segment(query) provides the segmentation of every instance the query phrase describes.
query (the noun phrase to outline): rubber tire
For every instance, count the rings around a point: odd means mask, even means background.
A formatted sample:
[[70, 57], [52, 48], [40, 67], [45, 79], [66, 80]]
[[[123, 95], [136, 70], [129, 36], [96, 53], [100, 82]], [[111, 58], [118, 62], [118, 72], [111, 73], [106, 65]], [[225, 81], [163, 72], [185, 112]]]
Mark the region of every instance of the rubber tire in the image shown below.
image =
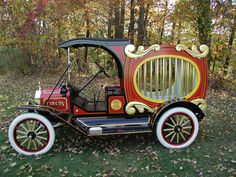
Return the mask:
[[[47, 119], [43, 116], [39, 114], [33, 113], [25, 113], [15, 118], [11, 124], [10, 125], [8, 132], [8, 136], [10, 143], [14, 150], [15, 150], [19, 153], [28, 156], [37, 156], [45, 153], [49, 151], [53, 145], [54, 144], [55, 136], [55, 132], [53, 127], [49, 120]], [[29, 152], [22, 149], [17, 145], [14, 139], [14, 131], [18, 123], [24, 121], [25, 119], [29, 119], [29, 118], [37, 120], [43, 123], [47, 128], [49, 132], [49, 141], [47, 145], [42, 149], [38, 151], [34, 152]]]
[[[199, 123], [197, 118], [194, 113], [190, 110], [186, 108], [182, 107], [176, 107], [168, 110], [161, 116], [156, 125], [156, 131], [155, 131], [157, 138], [161, 144], [167, 148], [172, 149], [179, 149], [184, 148], [192, 144], [195, 140], [198, 134], [199, 130]], [[165, 120], [171, 115], [175, 113], [183, 113], [187, 115], [192, 118], [193, 123], [195, 128], [191, 138], [187, 141], [185, 143], [178, 145], [174, 145], [170, 144], [163, 138], [162, 133], [162, 127], [165, 121]]]

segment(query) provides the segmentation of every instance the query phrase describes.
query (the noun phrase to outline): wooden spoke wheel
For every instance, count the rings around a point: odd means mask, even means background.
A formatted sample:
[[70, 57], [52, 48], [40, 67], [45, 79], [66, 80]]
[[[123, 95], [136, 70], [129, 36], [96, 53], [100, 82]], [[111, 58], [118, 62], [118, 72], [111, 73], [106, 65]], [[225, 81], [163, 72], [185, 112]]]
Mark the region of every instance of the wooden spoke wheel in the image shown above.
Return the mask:
[[188, 146], [193, 143], [197, 136], [199, 129], [199, 125], [198, 120], [194, 113], [190, 110], [186, 108], [182, 107], [175, 107], [177, 108], [172, 108], [168, 110], [161, 116], [156, 125], [156, 135], [158, 139], [162, 145], [168, 148], [184, 148]]
[[11, 124], [9, 128], [8, 134], [9, 140], [13, 148], [18, 152], [22, 154], [31, 156], [38, 155], [45, 153], [50, 150], [54, 142], [55, 138], [55, 133], [52, 125], [44, 116], [34, 113], [26, 113], [17, 117]]

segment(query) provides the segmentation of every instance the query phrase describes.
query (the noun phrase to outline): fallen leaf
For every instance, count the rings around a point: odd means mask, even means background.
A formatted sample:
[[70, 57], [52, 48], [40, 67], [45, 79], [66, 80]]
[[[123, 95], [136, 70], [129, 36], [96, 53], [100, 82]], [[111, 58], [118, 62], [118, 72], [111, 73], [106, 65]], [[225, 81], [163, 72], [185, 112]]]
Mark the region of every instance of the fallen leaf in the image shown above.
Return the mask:
[[236, 160], [231, 160], [231, 161], [234, 165], [236, 162]]
[[9, 168], [6, 168], [4, 171], [4, 173], [6, 173], [10, 171]]
[[10, 164], [10, 167], [14, 167], [16, 164], [16, 162], [14, 162]]
[[9, 147], [7, 146], [1, 146], [2, 151], [3, 150], [5, 150]]

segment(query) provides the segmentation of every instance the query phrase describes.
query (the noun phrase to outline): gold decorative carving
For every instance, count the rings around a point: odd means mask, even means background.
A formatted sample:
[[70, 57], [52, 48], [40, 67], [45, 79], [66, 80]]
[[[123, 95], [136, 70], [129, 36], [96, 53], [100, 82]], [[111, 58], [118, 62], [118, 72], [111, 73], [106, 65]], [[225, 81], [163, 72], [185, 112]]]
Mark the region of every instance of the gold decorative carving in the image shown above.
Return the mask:
[[120, 100], [116, 99], [114, 99], [111, 103], [111, 108], [116, 111], [120, 110], [122, 106], [122, 104]]
[[199, 59], [203, 58], [207, 56], [209, 52], [209, 47], [206, 45], [201, 45], [199, 49], [199, 51], [197, 47], [198, 46], [192, 46], [191, 49], [190, 49], [185, 46], [181, 44], [180, 44], [176, 46], [176, 50], [179, 51], [185, 51], [192, 56]]
[[130, 44], [125, 47], [125, 52], [126, 56], [130, 57], [128, 58], [136, 59], [142, 57], [151, 51], [156, 51], [160, 50], [160, 45], [156, 44], [155, 44], [151, 46], [147, 49], [145, 50], [143, 46], [139, 46], [137, 51], [136, 52], [137, 53], [133, 53], [135, 52], [135, 47], [133, 44]]
[[152, 113], [156, 110], [152, 108], [151, 108], [145, 104], [144, 103], [133, 101], [135, 102], [131, 102], [127, 104], [125, 109], [126, 113], [130, 115], [134, 115], [136, 113], [136, 109], [137, 109], [139, 113], [144, 113], [145, 109], [149, 112]]
[[202, 111], [206, 110], [207, 106], [206, 100], [204, 99], [194, 99], [196, 100], [192, 100], [191, 102], [197, 105], [198, 107], [199, 105], [199, 107]]

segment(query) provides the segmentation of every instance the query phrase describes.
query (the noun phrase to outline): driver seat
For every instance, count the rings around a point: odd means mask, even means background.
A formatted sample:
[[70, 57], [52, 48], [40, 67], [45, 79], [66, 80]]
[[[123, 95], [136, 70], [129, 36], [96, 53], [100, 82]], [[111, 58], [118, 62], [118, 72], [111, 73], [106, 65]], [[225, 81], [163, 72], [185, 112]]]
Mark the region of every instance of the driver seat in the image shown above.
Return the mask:
[[71, 97], [71, 102], [72, 104], [77, 106], [85, 110], [85, 111], [92, 112], [106, 112], [107, 110], [107, 105], [106, 101], [98, 101], [96, 104], [96, 106], [94, 101], [90, 101], [85, 98], [81, 97], [79, 94], [79, 89], [76, 87], [70, 84], [67, 85], [70, 87]]

